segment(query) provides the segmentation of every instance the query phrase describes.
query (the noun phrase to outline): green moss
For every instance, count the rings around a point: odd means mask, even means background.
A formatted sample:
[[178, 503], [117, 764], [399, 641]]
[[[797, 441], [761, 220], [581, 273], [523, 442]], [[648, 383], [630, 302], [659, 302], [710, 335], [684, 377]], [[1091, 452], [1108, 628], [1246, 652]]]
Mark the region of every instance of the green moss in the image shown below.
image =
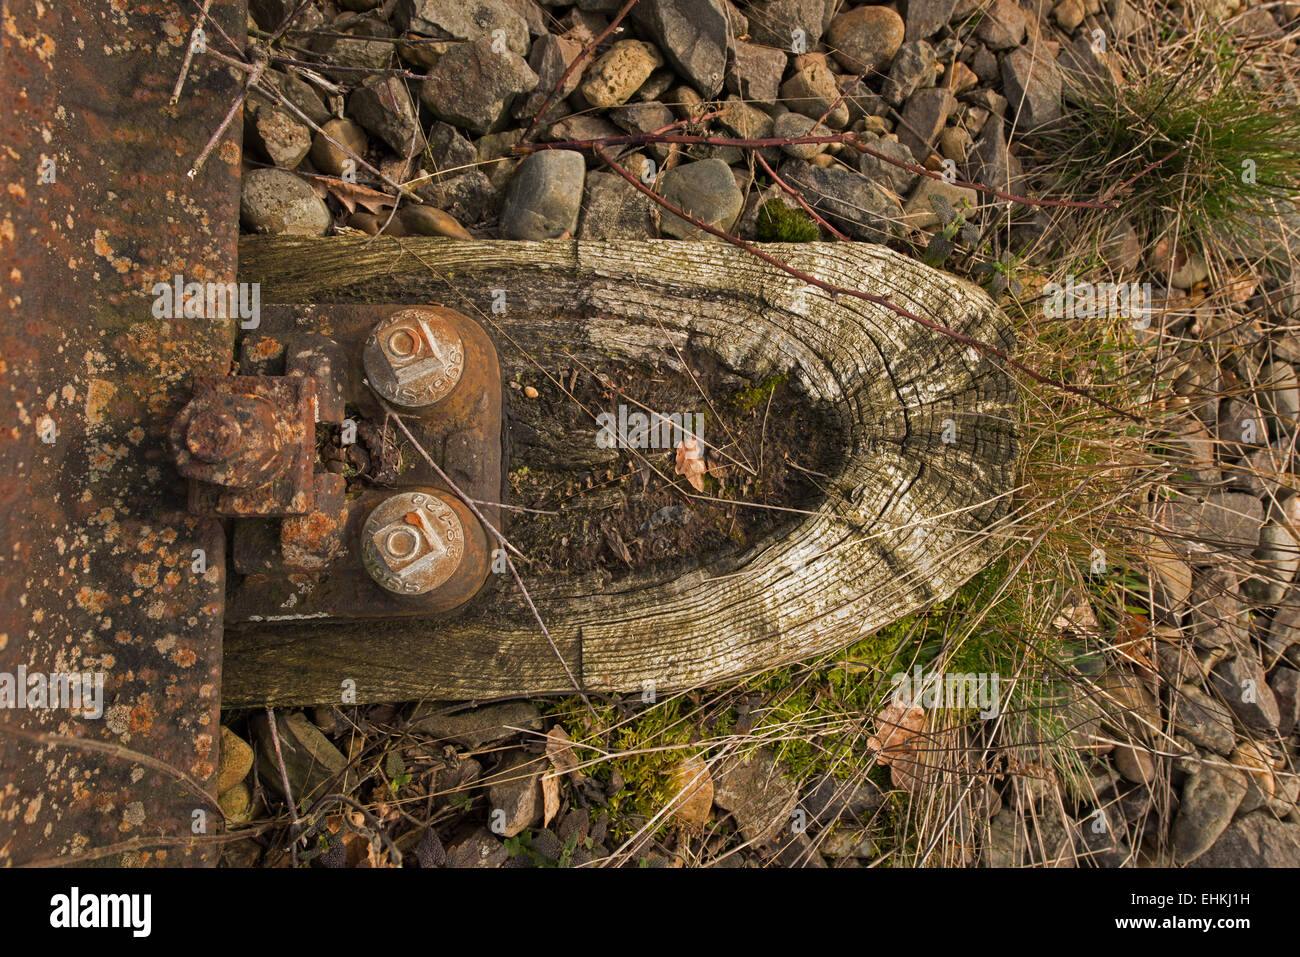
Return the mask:
[[[552, 702], [545, 707], [571, 731], [585, 769], [604, 786], [617, 774], [623, 785], [607, 801], [612, 839], [621, 840], [643, 829], [676, 796], [673, 769], [689, 755], [714, 756], [738, 735], [771, 748], [785, 772], [801, 786], [827, 773], [843, 780], [861, 776], [871, 757], [865, 743], [873, 720], [892, 691], [891, 675], [918, 664], [928, 672], [940, 668], [948, 673], [998, 674], [1005, 740], [1036, 752], [1040, 747], [1068, 784], [1082, 773], [1063, 745], [1069, 737], [1056, 703], [1063, 668], [1084, 656], [1083, 646], [1054, 631], [1030, 636], [1033, 600], [1010, 574], [1017, 565], [1005, 558], [985, 569], [947, 600], [888, 625], [839, 652], [815, 662], [782, 667], [723, 687], [667, 697], [643, 706], [635, 695], [621, 702], [594, 703], [594, 717], [576, 696]], [[904, 794], [894, 793], [876, 827], [884, 844], [907, 851], [914, 827]], [[1117, 590], [1131, 595], [1135, 581], [1118, 565], [1102, 580], [1085, 579], [1095, 607], [1116, 606]], [[867, 776], [885, 791], [892, 791], [888, 767], [875, 766]], [[977, 719], [975, 707], [943, 716], [944, 725]], [[657, 838], [674, 825], [664, 816], [650, 832]]]
[[[674, 698], [653, 703], [629, 717], [615, 704], [592, 702], [595, 712], [593, 717], [579, 698], [569, 697], [551, 703], [545, 710], [570, 722], [580, 714], [590, 730], [572, 737], [581, 744], [574, 751], [581, 763], [595, 762], [586, 769], [593, 778], [608, 788], [616, 773], [624, 785], [608, 798], [607, 808], [610, 818], [610, 831], [617, 840], [627, 837], [669, 804], [677, 790], [673, 782], [673, 769], [683, 760], [700, 749], [692, 745], [693, 728], [682, 716], [683, 699]], [[670, 822], [664, 820], [656, 830], [656, 835], [666, 830]]]
[[773, 198], [765, 203], [760, 209], [757, 222], [757, 238], [763, 242], [814, 242], [820, 239], [820, 227], [811, 216], [799, 209], [788, 207], [780, 198]]
[[773, 376], [754, 385], [738, 390], [728, 398], [728, 406], [734, 412], [743, 415], [749, 414], [760, 406], [765, 404], [778, 388], [785, 384], [788, 376], [782, 374]]

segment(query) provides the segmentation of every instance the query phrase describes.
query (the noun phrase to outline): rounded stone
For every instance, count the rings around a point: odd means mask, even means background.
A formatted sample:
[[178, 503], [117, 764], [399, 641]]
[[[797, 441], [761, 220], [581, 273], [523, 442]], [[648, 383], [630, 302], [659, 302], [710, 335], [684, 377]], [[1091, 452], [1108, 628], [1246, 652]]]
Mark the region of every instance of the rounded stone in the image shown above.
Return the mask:
[[784, 104], [789, 110], [819, 119], [823, 117], [826, 124], [835, 129], [841, 129], [849, 123], [850, 111], [841, 94], [836, 75], [831, 71], [824, 54], [809, 54], [796, 59], [796, 71], [781, 85], [780, 94]]
[[246, 173], [242, 184], [240, 208], [241, 223], [251, 231], [264, 234], [322, 236], [331, 225], [331, 215], [326, 205], [306, 182], [289, 172], [279, 169], [259, 169]]
[[1185, 608], [1192, 586], [1192, 570], [1189, 564], [1170, 551], [1153, 547], [1147, 553], [1147, 566], [1153, 574], [1153, 585], [1155, 589], [1154, 602], [1157, 612], [1163, 616], [1176, 618]]
[[1134, 227], [1128, 219], [1119, 219], [1113, 225], [1100, 246], [1099, 253], [1116, 274], [1128, 274], [1140, 266], [1142, 254], [1142, 243]]
[[[834, 132], [829, 128], [819, 123], [816, 119], [797, 112], [787, 112], [777, 117], [774, 123], [772, 133], [774, 137], [785, 139], [794, 139], [812, 136], [830, 136]], [[820, 143], [808, 143], [804, 144], [787, 144], [780, 147], [782, 152], [799, 159], [810, 160], [815, 156], [826, 151], [828, 144]]]
[[335, 176], [343, 175], [345, 161], [353, 158], [343, 149], [325, 137], [327, 136], [346, 147], [358, 156], [364, 156], [368, 145], [365, 130], [357, 123], [349, 119], [333, 119], [323, 125], [320, 132], [316, 133], [311, 149], [310, 158], [317, 171]]
[[231, 789], [245, 778], [251, 769], [253, 761], [253, 751], [247, 743], [232, 731], [223, 725], [220, 732], [220, 749], [218, 763], [217, 793], [221, 794]]
[[846, 70], [858, 74], [885, 70], [903, 42], [905, 30], [904, 22], [897, 12], [885, 6], [862, 6], [847, 11], [832, 19], [825, 41], [837, 62]]
[[275, 166], [287, 169], [295, 169], [307, 155], [312, 143], [311, 133], [309, 128], [283, 110], [263, 105], [246, 113], [246, 141], [258, 144]]
[[503, 239], [538, 240], [559, 238], [575, 234], [581, 207], [586, 169], [584, 157], [578, 152], [563, 150], [545, 150], [530, 155], [521, 162], [508, 189], [500, 220], [500, 229]]
[[248, 820], [251, 815], [251, 793], [247, 785], [241, 781], [219, 794], [218, 803], [224, 817], [228, 823], [242, 823]]
[[451, 215], [443, 211], [427, 205], [404, 206], [399, 215], [406, 230], [415, 235], [442, 236], [457, 239], [468, 240], [474, 237]]
[[625, 104], [659, 66], [663, 66], [663, 58], [652, 44], [630, 39], [616, 42], [590, 69], [588, 76], [578, 89], [590, 105], [597, 108], [606, 108]]
[[1068, 33], [1072, 33], [1082, 22], [1085, 15], [1085, 9], [1082, 0], [1061, 0], [1052, 10], [1052, 16], [1060, 27]]
[[1300, 378], [1289, 364], [1278, 362], [1271, 362], [1260, 373], [1258, 389], [1262, 394], [1261, 401], [1266, 411], [1273, 413], [1289, 431], [1300, 418]]
[[1112, 753], [1116, 768], [1125, 780], [1138, 784], [1147, 784], [1155, 780], [1156, 768], [1153, 756], [1147, 748], [1129, 745], [1117, 745]]
[[[729, 230], [741, 213], [743, 197], [729, 166], [719, 158], [698, 161], [677, 167], [664, 173], [661, 180], [661, 194], [665, 200], [711, 226], [721, 230]], [[713, 238], [688, 221], [664, 209], [662, 213], [660, 231], [666, 235], [683, 239]]]
[[1116, 734], [1146, 742], [1150, 741], [1155, 730], [1160, 727], [1160, 701], [1133, 671], [1125, 669], [1107, 672], [1096, 681], [1097, 699], [1106, 716], [1106, 722]]
[[997, 52], [1018, 46], [1026, 36], [1027, 15], [1015, 0], [993, 0], [983, 8], [983, 15], [976, 29], [976, 36], [990, 51]]

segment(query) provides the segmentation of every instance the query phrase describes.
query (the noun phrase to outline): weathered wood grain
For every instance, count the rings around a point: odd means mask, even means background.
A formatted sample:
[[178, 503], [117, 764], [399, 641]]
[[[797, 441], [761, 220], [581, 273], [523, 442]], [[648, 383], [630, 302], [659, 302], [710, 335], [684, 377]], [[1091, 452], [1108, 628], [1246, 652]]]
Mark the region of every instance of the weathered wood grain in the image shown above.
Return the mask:
[[[634, 691], [651, 681], [659, 691], [704, 683], [843, 646], [928, 603], [947, 596], [987, 562], [992, 551], [987, 529], [1009, 510], [1016, 452], [1013, 381], [979, 353], [872, 304], [842, 297], [838, 301], [728, 245], [666, 241], [509, 243], [403, 239], [357, 240], [244, 237], [239, 278], [262, 283], [263, 302], [440, 302], [478, 318], [497, 342], [506, 378], [612, 358], [660, 361], [688, 345], [715, 353], [726, 367], [756, 378], [785, 372], [810, 401], [834, 410], [844, 453], [834, 474], [834, 493], [794, 527], [739, 556], [724, 558], [681, 575], [640, 574], [611, 586], [599, 577], [527, 580], [532, 596], [570, 670], [587, 690]], [[358, 701], [488, 697], [572, 691], [564, 669], [514, 589], [499, 585], [457, 616], [439, 621], [262, 626], [226, 635], [224, 706], [336, 702], [344, 679], [355, 680]], [[899, 305], [1008, 351], [1015, 346], [1010, 323], [980, 289], [879, 246], [857, 244], [766, 246], [798, 268], [835, 284], [891, 295]], [[496, 290], [505, 291], [505, 313], [492, 310]]]

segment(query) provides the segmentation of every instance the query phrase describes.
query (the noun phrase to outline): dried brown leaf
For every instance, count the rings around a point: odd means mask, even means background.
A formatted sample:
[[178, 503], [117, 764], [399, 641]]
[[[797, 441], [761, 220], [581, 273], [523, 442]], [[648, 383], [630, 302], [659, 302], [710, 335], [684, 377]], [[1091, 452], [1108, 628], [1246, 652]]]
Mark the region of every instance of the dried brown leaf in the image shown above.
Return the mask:
[[925, 758], [928, 742], [926, 731], [927, 721], [925, 711], [918, 705], [892, 700], [877, 716], [878, 732], [868, 740], [868, 747], [877, 751], [877, 762], [890, 766], [890, 774], [893, 785], [915, 794], [925, 782], [931, 769]]
[[355, 868], [363, 866], [369, 866], [369, 861], [373, 853], [370, 839], [361, 833], [354, 831], [348, 831], [342, 838], [345, 851], [344, 867]]
[[362, 206], [372, 213], [377, 213], [382, 209], [391, 208], [396, 202], [396, 198], [380, 191], [336, 178], [305, 174], [308, 181], [317, 195], [323, 199], [331, 194], [341, 202], [350, 214], [355, 212], [358, 205]]
[[891, 700], [877, 715], [878, 733], [869, 738], [868, 747], [878, 752], [877, 761], [883, 765], [888, 765], [896, 760], [913, 755], [918, 738], [923, 739], [926, 722], [924, 710], [918, 705]]
[[541, 786], [543, 797], [543, 827], [549, 826], [550, 821], [557, 815], [560, 805], [559, 782], [558, 775], [552, 773], [542, 774], [541, 781]]
[[570, 737], [562, 725], [557, 725], [547, 732], [546, 754], [558, 773], [568, 774], [575, 783], [580, 783], [585, 776], [579, 769], [579, 760], [573, 749]]
[[677, 445], [675, 459], [675, 474], [683, 475], [696, 491], [701, 492], [705, 491], [703, 478], [706, 471], [706, 466], [702, 449], [697, 439], [693, 435], [688, 435]]
[[1246, 269], [1230, 275], [1225, 284], [1225, 294], [1229, 303], [1240, 306], [1250, 299], [1258, 285], [1258, 279], [1250, 270]]

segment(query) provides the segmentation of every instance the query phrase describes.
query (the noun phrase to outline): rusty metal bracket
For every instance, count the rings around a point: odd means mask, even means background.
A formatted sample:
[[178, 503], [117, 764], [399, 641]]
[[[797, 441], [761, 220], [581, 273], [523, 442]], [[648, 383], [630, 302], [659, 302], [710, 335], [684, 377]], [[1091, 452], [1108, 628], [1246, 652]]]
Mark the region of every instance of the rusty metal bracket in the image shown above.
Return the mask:
[[191, 480], [191, 508], [204, 514], [233, 517], [233, 576], [228, 596], [227, 622], [311, 618], [379, 618], [440, 613], [461, 606], [483, 588], [492, 566], [491, 536], [469, 509], [400, 434], [375, 394], [396, 406], [419, 443], [498, 529], [503, 478], [501, 377], [496, 349], [480, 325], [457, 311], [440, 306], [300, 307], [264, 307], [261, 328], [241, 341], [240, 375], [196, 379], [196, 396], [174, 421], [170, 437], [177, 468]]

